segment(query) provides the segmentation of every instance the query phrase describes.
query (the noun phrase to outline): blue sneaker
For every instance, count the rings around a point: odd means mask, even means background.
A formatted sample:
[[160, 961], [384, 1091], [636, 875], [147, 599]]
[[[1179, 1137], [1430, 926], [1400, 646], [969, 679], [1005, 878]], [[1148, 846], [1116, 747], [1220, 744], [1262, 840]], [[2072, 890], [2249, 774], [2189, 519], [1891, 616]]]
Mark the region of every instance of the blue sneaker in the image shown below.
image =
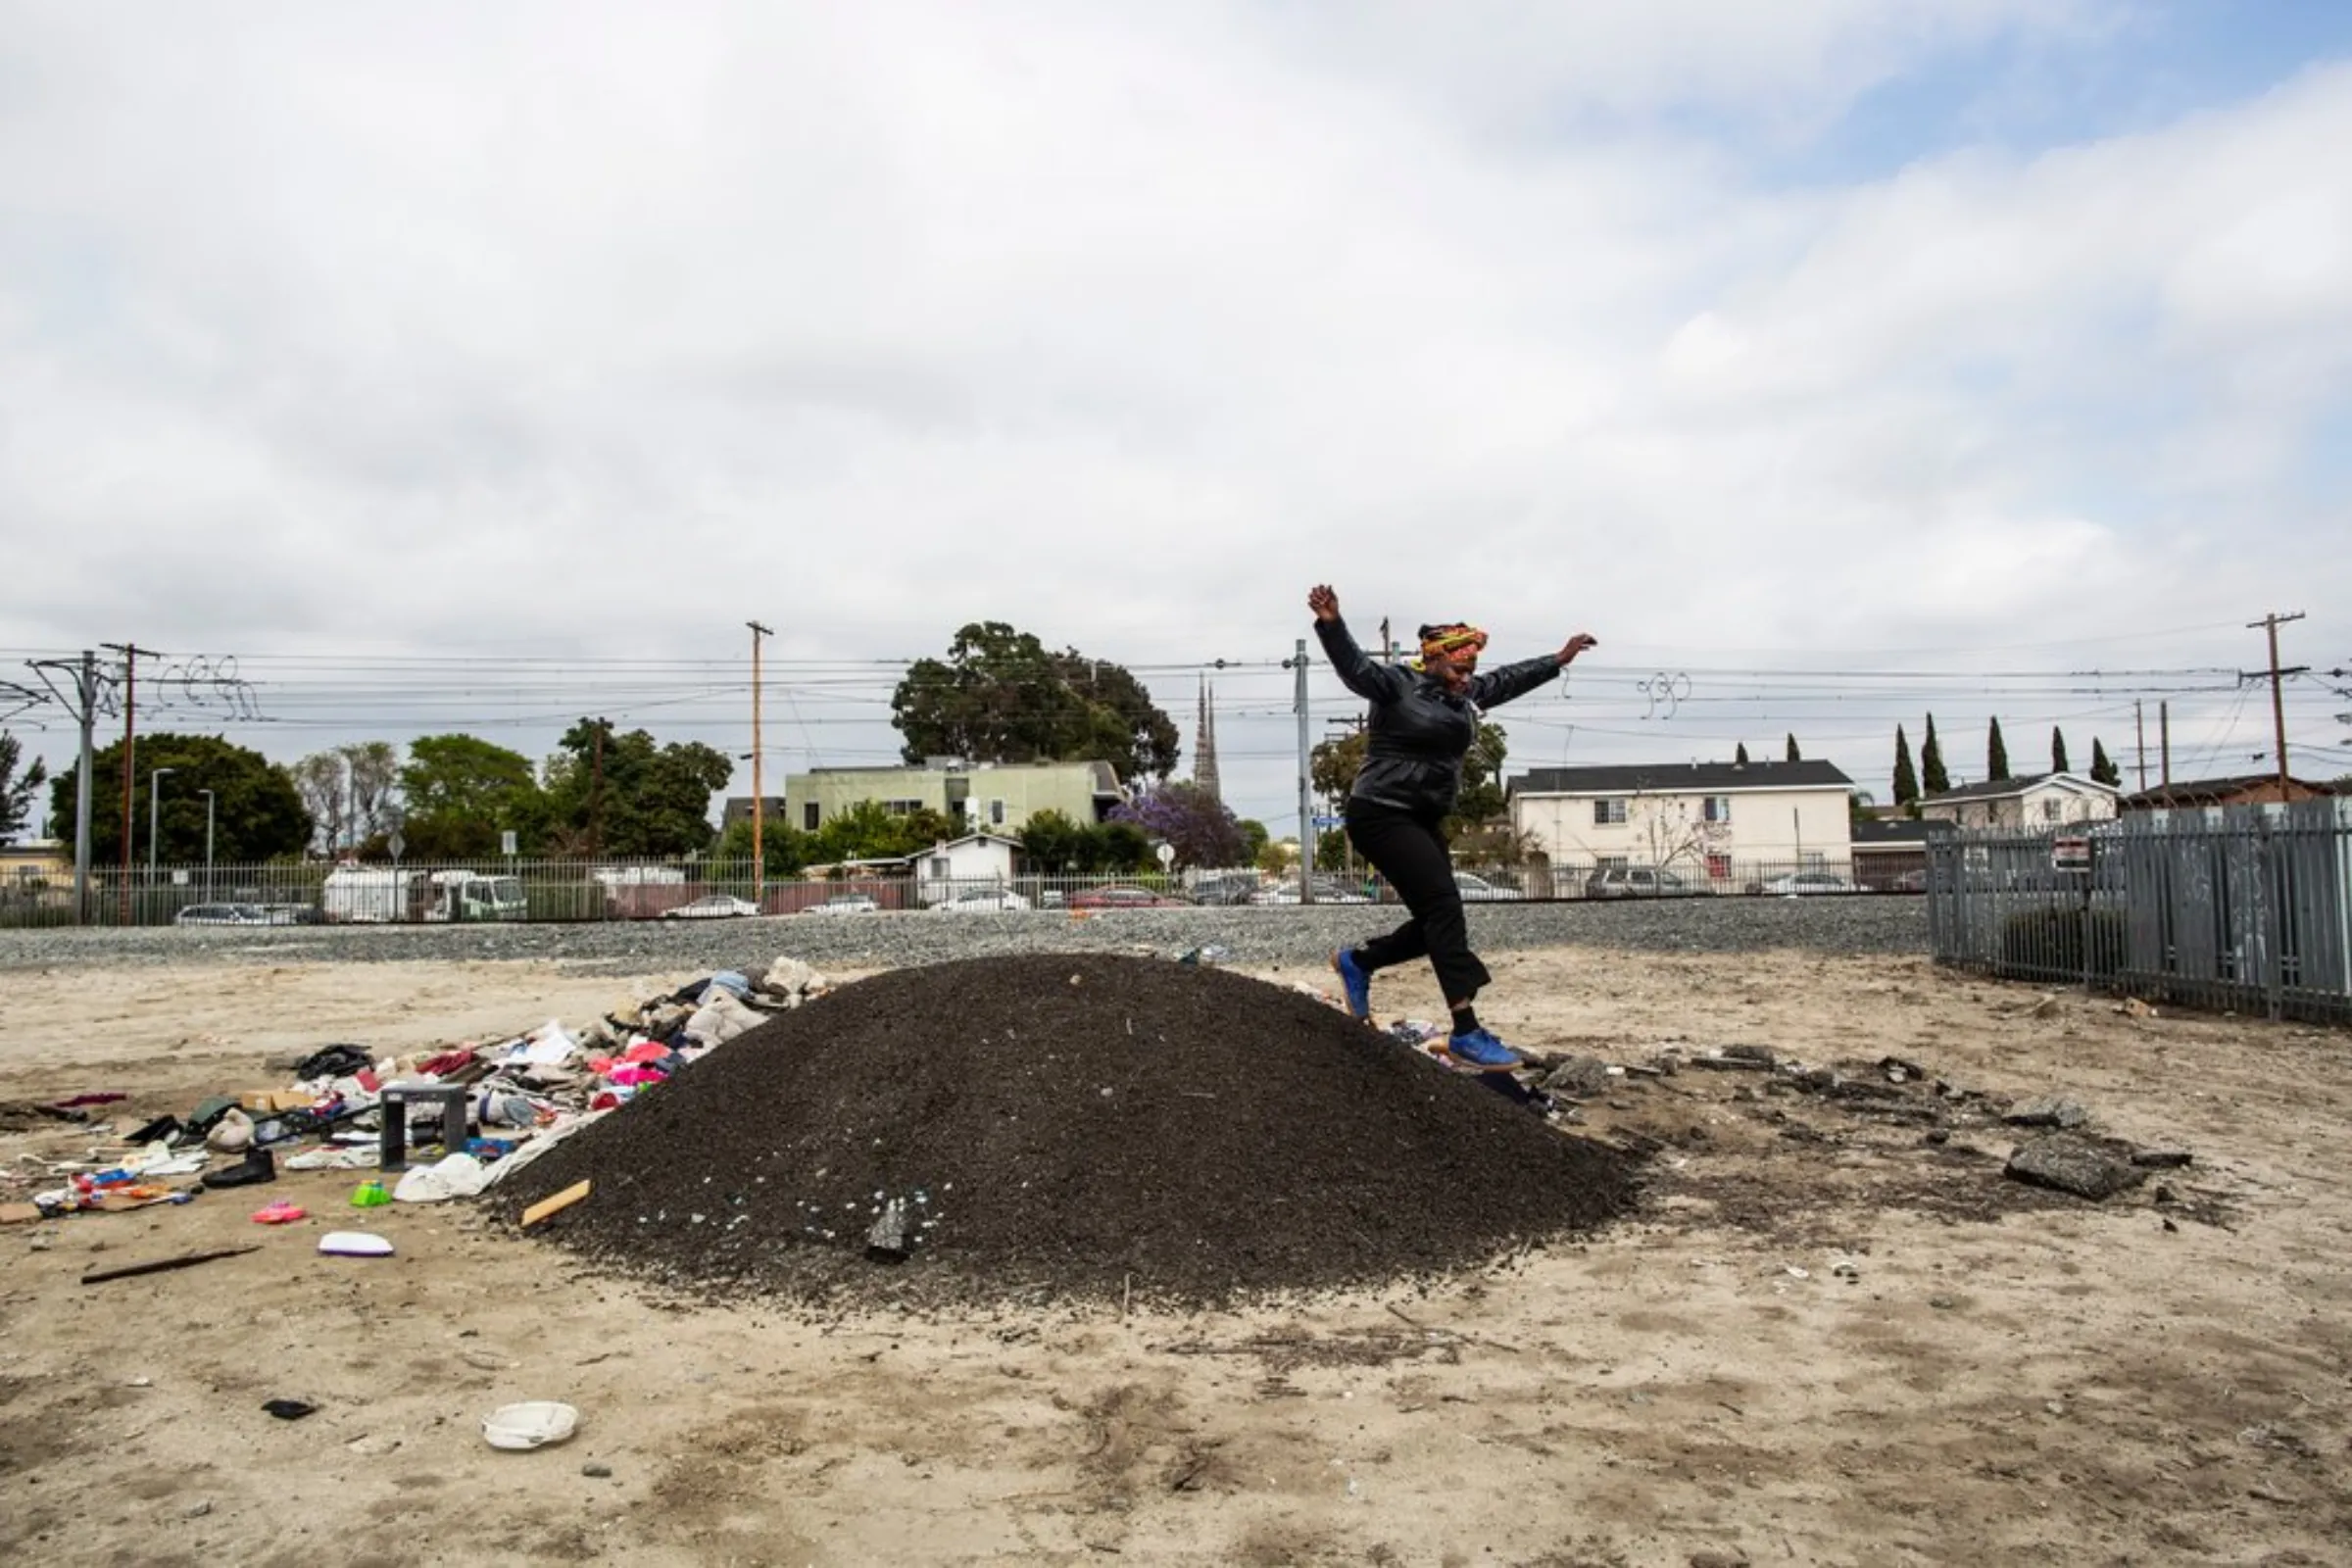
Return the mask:
[[1512, 1070], [1522, 1065], [1522, 1059], [1485, 1028], [1450, 1035], [1446, 1047], [1447, 1053], [1460, 1063], [1483, 1071]]
[[1332, 955], [1331, 966], [1342, 982], [1348, 1009], [1355, 1019], [1369, 1023], [1371, 1019], [1369, 992], [1370, 976], [1353, 957], [1349, 950], [1339, 950]]

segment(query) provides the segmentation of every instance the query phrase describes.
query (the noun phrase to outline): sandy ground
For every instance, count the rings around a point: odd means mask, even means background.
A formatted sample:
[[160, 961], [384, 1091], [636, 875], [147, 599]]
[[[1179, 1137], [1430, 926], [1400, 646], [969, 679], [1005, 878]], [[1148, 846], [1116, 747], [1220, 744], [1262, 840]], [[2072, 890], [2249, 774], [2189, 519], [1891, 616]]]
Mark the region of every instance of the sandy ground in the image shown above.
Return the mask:
[[[1505, 956], [1483, 1012], [1508, 1039], [1642, 1063], [1664, 1043], [1767, 1045], [1814, 1063], [1900, 1054], [1958, 1084], [2007, 1096], [2061, 1089], [2088, 1103], [2102, 1132], [2194, 1151], [2194, 1166], [2100, 1205], [2034, 1195], [1998, 1176], [2012, 1135], [1984, 1126], [1931, 1149], [1917, 1128], [1812, 1100], [1762, 1096], [1745, 1073], [1635, 1078], [1584, 1111], [1590, 1134], [1657, 1143], [1643, 1211], [1607, 1234], [1447, 1285], [1197, 1319], [1013, 1313], [949, 1322], [827, 1321], [662, 1300], [456, 1208], [351, 1210], [351, 1176], [291, 1175], [263, 1192], [396, 1240], [389, 1262], [317, 1256], [318, 1219], [279, 1232], [246, 1221], [262, 1195], [0, 1231], [0, 1561], [279, 1565], [604, 1560], [653, 1564], [997, 1562], [1573, 1564], [2346, 1562], [2352, 1540], [2351, 1036], [2236, 1018], [2122, 1016], [2108, 1001], [1985, 984], [1904, 959], [1545, 952]], [[128, 1090], [128, 1116], [185, 1108], [203, 1092], [273, 1085], [264, 1058], [342, 1039], [399, 1051], [599, 1011], [626, 983], [514, 962], [11, 974], [0, 987], [0, 1101]], [[526, 1455], [488, 1450], [479, 1417], [513, 1398], [563, 1398], [584, 1413], [571, 1444]], [[176, 1273], [83, 1287], [83, 1270], [249, 1241], [262, 1250]], [[0, 1135], [5, 1159], [90, 1146], [64, 1128]], [[315, 1401], [319, 1413], [289, 1424], [261, 1411], [273, 1396]]]

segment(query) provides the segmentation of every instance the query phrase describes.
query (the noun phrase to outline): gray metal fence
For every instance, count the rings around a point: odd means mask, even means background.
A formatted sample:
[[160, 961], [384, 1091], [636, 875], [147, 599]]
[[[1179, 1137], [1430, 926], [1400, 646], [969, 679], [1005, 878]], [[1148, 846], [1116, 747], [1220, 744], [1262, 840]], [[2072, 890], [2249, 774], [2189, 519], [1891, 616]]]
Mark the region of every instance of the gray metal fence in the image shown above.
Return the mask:
[[[1928, 885], [1931, 942], [1936, 960], [2007, 978], [2084, 985], [2156, 1001], [2316, 1020], [2352, 1020], [2352, 801], [2333, 799], [2271, 806], [2132, 813], [2069, 840], [2022, 833], [1962, 833], [1931, 844]], [[2058, 866], [2087, 855], [2080, 868]]]

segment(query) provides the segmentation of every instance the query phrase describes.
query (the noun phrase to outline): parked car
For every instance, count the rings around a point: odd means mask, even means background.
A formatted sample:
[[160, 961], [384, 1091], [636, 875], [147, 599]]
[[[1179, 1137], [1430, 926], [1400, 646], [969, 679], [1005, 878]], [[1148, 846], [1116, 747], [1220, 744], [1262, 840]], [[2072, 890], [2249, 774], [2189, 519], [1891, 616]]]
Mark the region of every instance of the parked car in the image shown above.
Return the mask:
[[1585, 885], [1585, 897], [1593, 899], [1670, 897], [1691, 896], [1701, 891], [1673, 870], [1642, 867], [1604, 867], [1592, 872]]
[[801, 911], [804, 915], [855, 915], [880, 911], [879, 903], [870, 895], [854, 893], [831, 896], [821, 903], [809, 906]]
[[1155, 893], [1146, 888], [1127, 885], [1108, 885], [1078, 890], [1068, 896], [1067, 905], [1072, 908], [1097, 910], [1191, 906], [1184, 900]]
[[1264, 879], [1253, 873], [1233, 873], [1205, 876], [1200, 879], [1192, 889], [1194, 902], [1203, 906], [1233, 906], [1250, 904], [1264, 887]]
[[1849, 894], [1857, 891], [1852, 883], [1834, 872], [1814, 870], [1794, 872], [1763, 882], [1758, 890], [1766, 895], [1787, 896], [1833, 894]]
[[932, 906], [935, 912], [952, 913], [981, 913], [1022, 911], [1032, 908], [1031, 901], [1019, 893], [1002, 889], [974, 889], [961, 892]]
[[[1315, 902], [1319, 904], [1363, 905], [1374, 902], [1356, 887], [1334, 878], [1318, 877], [1313, 882]], [[1262, 888], [1248, 901], [1253, 906], [1298, 906], [1301, 903], [1298, 882], [1293, 877]]]
[[731, 895], [713, 894], [663, 911], [661, 917], [666, 919], [693, 919], [755, 916], [761, 911], [757, 904]]
[[268, 912], [258, 906], [243, 904], [210, 904], [189, 906], [178, 911], [173, 918], [174, 925], [197, 926], [256, 926], [271, 924]]
[[1465, 902], [1493, 902], [1523, 901], [1525, 896], [1519, 889], [1492, 882], [1474, 873], [1457, 871], [1454, 878], [1461, 897]]

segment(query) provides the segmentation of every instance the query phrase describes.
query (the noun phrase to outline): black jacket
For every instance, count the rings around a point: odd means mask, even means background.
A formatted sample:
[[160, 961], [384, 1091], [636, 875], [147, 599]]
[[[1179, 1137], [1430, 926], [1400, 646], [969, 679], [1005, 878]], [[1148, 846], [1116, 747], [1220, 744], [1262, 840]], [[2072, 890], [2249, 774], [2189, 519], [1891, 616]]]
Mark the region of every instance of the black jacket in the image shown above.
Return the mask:
[[1351, 789], [1350, 800], [1436, 818], [1451, 812], [1459, 791], [1463, 759], [1475, 739], [1478, 711], [1503, 704], [1538, 688], [1558, 673], [1557, 660], [1549, 656], [1514, 662], [1472, 677], [1466, 693], [1456, 696], [1436, 678], [1403, 666], [1374, 662], [1357, 645], [1343, 620], [1315, 621], [1316, 634], [1344, 684], [1370, 703], [1367, 759]]

